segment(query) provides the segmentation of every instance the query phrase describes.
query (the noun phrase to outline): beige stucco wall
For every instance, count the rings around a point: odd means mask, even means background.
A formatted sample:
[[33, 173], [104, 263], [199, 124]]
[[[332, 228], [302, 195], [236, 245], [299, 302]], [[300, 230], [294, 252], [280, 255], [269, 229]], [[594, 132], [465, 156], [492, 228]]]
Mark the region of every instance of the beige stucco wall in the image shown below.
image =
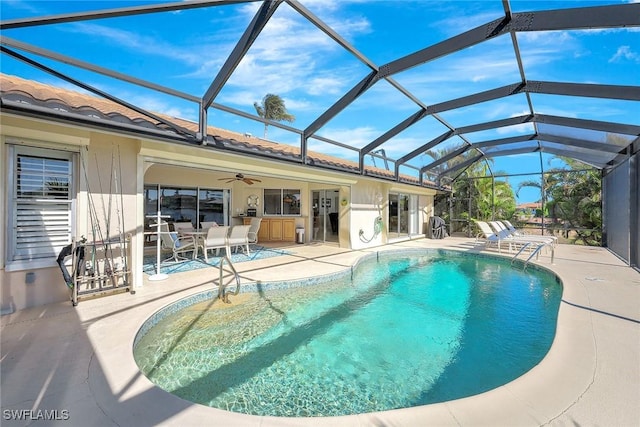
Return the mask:
[[[78, 154], [77, 185], [78, 195], [75, 207], [75, 237], [93, 239], [89, 206], [93, 206], [102, 230], [106, 234], [106, 219], [110, 218], [110, 237], [116, 237], [121, 232], [130, 236], [130, 264], [133, 286], [138, 287], [143, 285], [142, 261], [144, 246], [144, 212], [143, 189], [145, 184], [159, 184], [189, 187], [230, 188], [232, 196], [232, 215], [247, 208], [247, 197], [253, 194], [261, 195], [264, 188], [298, 188], [301, 192], [301, 214], [296, 220], [296, 225], [306, 228], [305, 238], [308, 243], [312, 237], [311, 191], [318, 189], [335, 189], [339, 191], [339, 246], [347, 248], [360, 249], [388, 243], [385, 226], [379, 235], [374, 236], [374, 223], [379, 214], [387, 224], [388, 215], [388, 191], [418, 194], [421, 214], [421, 223], [427, 220], [433, 209], [433, 191], [400, 184], [377, 181], [367, 177], [341, 173], [239, 154], [136, 138], [78, 127], [53, 124], [40, 120], [1, 115], [2, 137], [0, 188], [2, 192], [0, 223], [6, 228], [9, 199], [7, 195], [7, 142], [47, 148], [63, 148]], [[12, 269], [5, 266], [6, 241], [3, 234], [0, 244], [0, 275], [1, 305], [4, 312], [69, 299], [69, 293], [63, 281], [61, 273], [54, 260], [47, 265], [30, 268]], [[238, 181], [227, 183], [218, 179], [231, 176], [239, 172], [258, 178], [261, 182], [249, 185]], [[116, 218], [124, 216], [123, 229], [118, 228]], [[383, 195], [382, 206], [377, 206], [376, 197], [378, 193]]]
[[[2, 145], [0, 152], [1, 169], [0, 180], [2, 211], [0, 215], [0, 222], [6, 230], [10, 199], [6, 173], [8, 162], [7, 156], [9, 144], [20, 145], [37, 148], [60, 149], [76, 154], [76, 183], [77, 197], [74, 214], [75, 228], [73, 235], [78, 239], [83, 236], [93, 239], [88, 203], [90, 193], [104, 238], [115, 237], [122, 231], [126, 234], [135, 235], [138, 231], [135, 214], [138, 209], [136, 194], [136, 158], [140, 144], [134, 139], [96, 132], [72, 126], [62, 126], [41, 121], [1, 115]], [[0, 244], [0, 305], [4, 312], [61, 301], [68, 300], [70, 295], [59, 268], [53, 259], [24, 266], [5, 265], [6, 257], [6, 233], [2, 233]], [[119, 231], [116, 219], [118, 215], [124, 216], [124, 225]], [[140, 268], [134, 257], [130, 256], [131, 269]], [[106, 219], [111, 211], [109, 237], [106, 232]], [[136, 251], [136, 240], [132, 239], [131, 250]], [[115, 194], [109, 199], [109, 189]], [[118, 192], [115, 186], [116, 177], [118, 181]]]

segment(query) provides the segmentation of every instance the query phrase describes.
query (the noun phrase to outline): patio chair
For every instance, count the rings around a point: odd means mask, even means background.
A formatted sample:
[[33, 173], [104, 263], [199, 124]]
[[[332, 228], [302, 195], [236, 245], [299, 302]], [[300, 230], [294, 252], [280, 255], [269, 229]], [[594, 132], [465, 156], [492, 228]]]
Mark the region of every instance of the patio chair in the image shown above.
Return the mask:
[[227, 237], [228, 239], [229, 226], [213, 226], [208, 229], [206, 238], [202, 241], [202, 247], [206, 263], [208, 260], [208, 251], [212, 249], [216, 249], [216, 257], [219, 253], [219, 249], [225, 248], [227, 256], [230, 254]]
[[192, 259], [195, 259], [197, 255], [197, 245], [195, 244], [195, 240], [193, 236], [178, 236], [178, 232], [170, 232], [168, 224], [169, 223], [163, 222], [160, 225], [160, 238], [162, 247], [166, 250], [171, 250], [173, 255], [165, 260], [173, 259], [176, 263], [182, 261], [189, 259], [181, 255], [188, 252], [192, 252]]
[[247, 234], [248, 240], [249, 243], [253, 243], [254, 244], [258, 243], [258, 232], [261, 224], [262, 218], [257, 217], [253, 217], [252, 219], [251, 217], [250, 227]]
[[191, 222], [176, 222], [173, 224], [175, 232], [179, 234], [183, 232], [184, 231], [194, 231], [194, 228]]
[[501, 221], [491, 221], [489, 223], [497, 235], [503, 239], [510, 241], [516, 240], [517, 241], [523, 241], [538, 245], [541, 244], [554, 245], [554, 241], [552, 237], [542, 236], [523, 235], [519, 236], [514, 234], [509, 230], [506, 227]]
[[248, 233], [251, 225], [236, 225], [231, 228], [228, 239], [228, 243], [229, 247], [233, 247], [237, 248], [243, 246], [246, 248], [246, 255], [250, 255], [249, 248], [249, 244]]
[[493, 246], [497, 246], [499, 253], [501, 249], [500, 246], [501, 240], [499, 236], [492, 230], [486, 222], [480, 221], [474, 221], [481, 232], [476, 235], [476, 241], [480, 242], [484, 242], [485, 247]]
[[201, 227], [202, 230], [205, 231], [212, 227], [214, 227], [218, 226], [217, 222], [213, 221], [206, 221], [200, 223]]
[[509, 253], [515, 248], [521, 247], [531, 242], [530, 240], [507, 236], [501, 233], [497, 233], [491, 228], [487, 222], [481, 221], [475, 221], [481, 232], [476, 236], [476, 240], [485, 241], [485, 246], [487, 247], [493, 245], [497, 247], [499, 254], [501, 251], [502, 243], [507, 243], [509, 248]]

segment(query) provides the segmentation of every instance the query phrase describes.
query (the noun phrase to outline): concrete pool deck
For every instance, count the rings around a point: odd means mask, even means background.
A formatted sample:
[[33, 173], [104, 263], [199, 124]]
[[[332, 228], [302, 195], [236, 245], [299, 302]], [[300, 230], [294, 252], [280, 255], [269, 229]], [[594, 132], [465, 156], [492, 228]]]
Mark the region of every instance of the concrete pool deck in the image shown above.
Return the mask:
[[[412, 426], [418, 425], [505, 426], [578, 425], [640, 426], [640, 273], [628, 267], [606, 249], [565, 245], [558, 245], [555, 251], [555, 264], [551, 265], [548, 255], [541, 256], [538, 264], [552, 269], [562, 279], [564, 287], [556, 337], [549, 353], [540, 364], [518, 379], [494, 390], [464, 399], [413, 408], [343, 417], [302, 419], [251, 416], [232, 413], [187, 402], [156, 387], [139, 372], [132, 356], [132, 343], [141, 324], [158, 309], [182, 297], [209, 289], [218, 269], [205, 269], [176, 274], [161, 282], [148, 282], [133, 295], [126, 293], [80, 302], [76, 308], [67, 302], [27, 309], [1, 317], [1, 389], [2, 425], [155, 426], [289, 426], [312, 425], [358, 426], [379, 425]], [[349, 268], [362, 254], [404, 248], [439, 248], [466, 251], [479, 251], [472, 239], [451, 237], [443, 240], [418, 239], [361, 251], [351, 251], [328, 245], [293, 245], [287, 248], [291, 255], [235, 264], [243, 282], [285, 280], [334, 272]], [[46, 421], [47, 415], [59, 420]]]

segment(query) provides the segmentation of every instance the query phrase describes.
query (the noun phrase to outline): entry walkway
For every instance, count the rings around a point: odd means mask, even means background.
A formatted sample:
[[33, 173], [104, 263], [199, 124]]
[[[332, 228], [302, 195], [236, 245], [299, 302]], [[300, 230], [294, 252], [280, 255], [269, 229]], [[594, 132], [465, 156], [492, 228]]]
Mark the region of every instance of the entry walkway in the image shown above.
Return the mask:
[[[1, 317], [1, 384], [2, 425], [147, 426], [255, 426], [332, 425], [339, 426], [390, 425], [402, 426], [431, 425], [493, 426], [582, 425], [637, 426], [640, 419], [640, 274], [627, 266], [605, 249], [558, 245], [555, 254], [555, 265], [551, 266], [548, 257], [542, 256], [538, 263], [551, 268], [563, 279], [564, 289], [556, 337], [548, 356], [529, 372], [511, 383], [486, 393], [450, 402], [388, 412], [333, 418], [291, 419], [240, 415], [187, 402], [153, 386], [138, 370], [132, 357], [132, 343], [138, 328], [150, 315], [163, 306], [182, 297], [210, 288], [218, 269], [200, 270], [172, 275], [163, 282], [149, 282], [134, 295], [122, 294], [82, 302], [75, 308], [66, 302], [24, 310]], [[448, 238], [443, 240], [418, 239], [363, 251], [350, 251], [327, 245], [294, 245], [287, 248], [291, 255], [236, 264], [243, 282], [285, 280], [340, 271], [348, 268], [365, 253], [402, 248], [438, 247], [464, 251], [479, 251], [470, 239]], [[48, 417], [57, 417], [59, 421], [43, 421]]]

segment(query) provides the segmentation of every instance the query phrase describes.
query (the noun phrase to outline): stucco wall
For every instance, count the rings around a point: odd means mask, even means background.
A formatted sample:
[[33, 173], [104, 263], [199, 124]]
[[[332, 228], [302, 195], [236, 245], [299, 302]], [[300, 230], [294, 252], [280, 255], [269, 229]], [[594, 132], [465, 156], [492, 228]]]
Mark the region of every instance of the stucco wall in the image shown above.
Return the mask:
[[[337, 189], [339, 193], [337, 211], [339, 215], [339, 243], [341, 247], [358, 249], [387, 244], [386, 224], [378, 235], [375, 231], [376, 217], [381, 216], [385, 225], [388, 218], [388, 191], [419, 194], [420, 223], [426, 221], [431, 214], [433, 202], [432, 191], [404, 185], [377, 181], [373, 179], [230, 153], [133, 138], [125, 136], [3, 115], [2, 120], [2, 139], [0, 185], [2, 192], [0, 223], [6, 228], [9, 201], [5, 169], [7, 164], [7, 142], [54, 149], [61, 148], [76, 153], [77, 163], [76, 178], [77, 198], [75, 206], [75, 228], [73, 234], [76, 238], [86, 237], [93, 241], [94, 235], [89, 207], [95, 212], [94, 223], [98, 222], [103, 236], [96, 234], [95, 239], [120, 236], [120, 232], [132, 237], [129, 243], [129, 264], [134, 288], [143, 285], [142, 263], [144, 244], [144, 209], [143, 192], [144, 184], [159, 184], [189, 187], [229, 188], [232, 193], [232, 215], [245, 210], [248, 195], [261, 193], [262, 188], [300, 188], [302, 213], [296, 220], [296, 226], [305, 226], [307, 243], [312, 240], [311, 192], [315, 189]], [[69, 292], [54, 259], [47, 264], [33, 268], [7, 269], [4, 263], [6, 256], [6, 232], [0, 242], [0, 275], [1, 305], [3, 313], [69, 299]], [[251, 186], [241, 182], [226, 183], [218, 178], [231, 176], [238, 172], [263, 180]], [[384, 196], [381, 205], [377, 204], [377, 194]], [[106, 221], [110, 222], [108, 235]]]
[[[7, 154], [9, 144], [40, 148], [61, 149], [76, 154], [75, 187], [77, 198], [73, 214], [75, 227], [73, 234], [76, 238], [86, 237], [92, 241], [93, 236], [88, 206], [88, 200], [92, 200], [104, 238], [115, 237], [121, 232], [134, 235], [137, 231], [136, 218], [136, 158], [139, 145], [135, 140], [71, 127], [54, 125], [12, 117], [2, 116], [2, 137], [0, 187], [2, 191], [2, 211], [0, 215], [0, 223], [6, 228], [10, 202], [5, 171], [8, 164]], [[5, 265], [6, 253], [6, 233], [2, 233], [0, 245], [0, 273], [1, 307], [4, 313], [49, 303], [68, 300], [70, 295], [54, 258], [33, 266], [9, 268]], [[116, 219], [119, 215], [124, 226], [118, 230]], [[110, 218], [109, 237], [106, 231], [106, 217]], [[131, 267], [136, 268], [135, 258], [130, 257]], [[116, 176], [118, 181], [117, 193], [115, 185]], [[135, 238], [131, 244], [135, 251]], [[109, 190], [114, 194], [110, 199]]]

